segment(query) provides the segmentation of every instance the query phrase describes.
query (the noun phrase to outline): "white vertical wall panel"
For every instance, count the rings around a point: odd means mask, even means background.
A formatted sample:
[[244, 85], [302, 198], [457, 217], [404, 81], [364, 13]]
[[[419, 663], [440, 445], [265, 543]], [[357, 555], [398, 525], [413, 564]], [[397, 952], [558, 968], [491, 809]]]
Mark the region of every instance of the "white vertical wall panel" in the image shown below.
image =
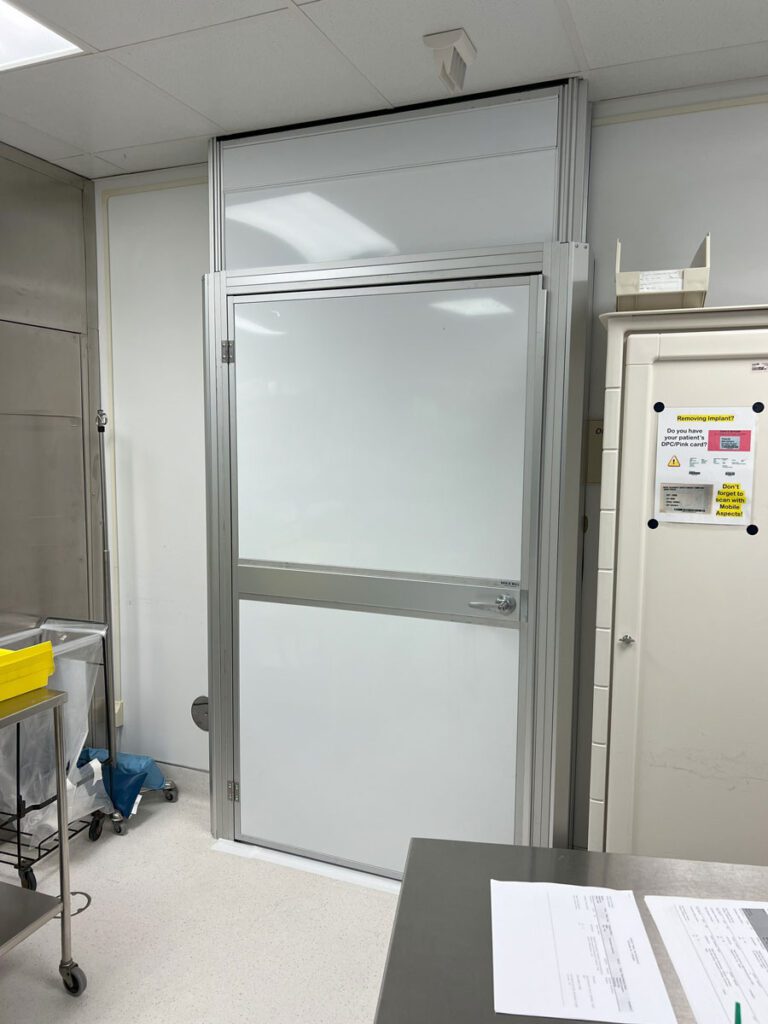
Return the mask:
[[514, 99], [458, 111], [442, 108], [371, 124], [350, 122], [303, 135], [261, 136], [222, 144], [222, 176], [225, 211], [225, 263], [228, 270], [333, 262], [549, 241], [554, 238], [557, 203], [557, 141], [558, 99], [552, 98]]
[[195, 696], [207, 693], [205, 480], [203, 378], [202, 276], [208, 268], [207, 185], [192, 184], [111, 196], [107, 209], [113, 405], [105, 397], [115, 444], [116, 530], [111, 543], [117, 548], [119, 613], [119, 652], [124, 713], [121, 749], [148, 754], [160, 760], [197, 768], [208, 768], [208, 737], [191, 722], [190, 705]]

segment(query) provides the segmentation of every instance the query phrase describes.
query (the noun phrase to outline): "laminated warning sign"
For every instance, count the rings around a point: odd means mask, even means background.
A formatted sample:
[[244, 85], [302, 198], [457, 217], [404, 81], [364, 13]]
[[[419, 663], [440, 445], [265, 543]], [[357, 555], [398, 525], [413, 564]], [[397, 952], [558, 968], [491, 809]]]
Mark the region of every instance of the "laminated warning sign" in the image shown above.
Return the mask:
[[660, 521], [746, 526], [751, 522], [757, 414], [749, 407], [727, 408], [665, 408], [658, 415], [655, 503], [654, 518]]

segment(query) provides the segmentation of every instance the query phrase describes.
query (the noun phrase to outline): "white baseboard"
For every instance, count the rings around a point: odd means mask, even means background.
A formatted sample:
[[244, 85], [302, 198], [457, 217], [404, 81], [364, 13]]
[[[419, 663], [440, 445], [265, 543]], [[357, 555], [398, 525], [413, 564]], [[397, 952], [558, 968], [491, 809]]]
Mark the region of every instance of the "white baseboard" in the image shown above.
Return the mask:
[[217, 852], [263, 861], [306, 872], [323, 876], [399, 896], [400, 882], [380, 876], [262, 847], [223, 839], [214, 841], [212, 849]]

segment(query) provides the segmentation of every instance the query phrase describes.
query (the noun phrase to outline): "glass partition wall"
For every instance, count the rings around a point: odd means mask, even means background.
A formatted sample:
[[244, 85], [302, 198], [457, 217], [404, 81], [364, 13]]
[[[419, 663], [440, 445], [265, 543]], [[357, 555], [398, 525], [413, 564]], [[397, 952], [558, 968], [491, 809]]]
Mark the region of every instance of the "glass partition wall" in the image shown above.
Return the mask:
[[576, 204], [563, 202], [564, 149], [586, 113], [578, 82], [548, 89], [213, 143], [211, 165], [214, 269], [207, 282], [210, 596], [213, 826], [215, 834], [397, 876], [412, 836], [507, 842], [559, 842], [568, 825], [569, 726], [572, 686], [579, 475], [564, 460], [580, 459], [582, 363], [578, 285], [587, 277], [586, 245], [561, 236]]

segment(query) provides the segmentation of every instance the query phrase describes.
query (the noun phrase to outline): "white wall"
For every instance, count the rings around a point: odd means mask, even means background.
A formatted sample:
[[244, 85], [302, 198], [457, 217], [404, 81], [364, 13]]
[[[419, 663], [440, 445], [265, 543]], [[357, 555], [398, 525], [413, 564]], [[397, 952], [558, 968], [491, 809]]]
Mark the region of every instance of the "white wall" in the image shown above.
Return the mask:
[[[712, 268], [707, 305], [733, 305], [768, 303], [768, 102], [750, 102], [746, 104], [604, 124], [600, 115], [607, 105], [598, 106], [593, 129], [589, 207], [588, 237], [596, 263], [595, 314], [615, 309], [614, 272], [616, 239], [622, 239], [622, 267], [631, 270], [686, 267], [707, 231], [712, 235]], [[596, 320], [593, 335], [594, 349], [591, 409], [595, 416], [601, 413], [605, 350], [605, 331]], [[652, 115], [659, 114], [660, 97], [644, 97]]]
[[[164, 760], [203, 768], [207, 763], [206, 737], [192, 726], [188, 708], [194, 696], [206, 692], [205, 555], [201, 297], [200, 278], [208, 266], [205, 167], [98, 181], [102, 340], [105, 356], [104, 401], [116, 428], [117, 489], [113, 495], [113, 544], [119, 564], [119, 651], [125, 722], [123, 749], [140, 749]], [[712, 232], [712, 271], [708, 305], [768, 302], [768, 86], [763, 83], [710, 87], [706, 96], [682, 91], [598, 104], [593, 131], [588, 235], [596, 265], [590, 416], [601, 416], [605, 335], [596, 315], [614, 308], [613, 275], [616, 238], [622, 238], [624, 267], [631, 269], [685, 266], [706, 232]], [[584, 593], [583, 679], [591, 690], [591, 648], [594, 620], [594, 553], [599, 487], [590, 487], [586, 502], [593, 538], [588, 538]], [[690, 110], [692, 100], [706, 108]], [[110, 345], [115, 373], [110, 373]], [[110, 338], [109, 303], [113, 305]]]
[[124, 719], [120, 749], [150, 755], [161, 761], [197, 768], [208, 767], [207, 735], [195, 728], [189, 713], [194, 697], [207, 693], [207, 641], [202, 276], [208, 269], [208, 225], [206, 168], [104, 179], [97, 184], [102, 355], [102, 401], [109, 415], [110, 518], [118, 669]]
[[[594, 107], [590, 177], [588, 238], [595, 263], [594, 313], [589, 417], [602, 418], [606, 336], [597, 316], [615, 309], [614, 273], [616, 240], [622, 239], [622, 268], [632, 270], [686, 267], [707, 231], [712, 235], [712, 267], [707, 305], [768, 304], [768, 81], [758, 80], [605, 102]], [[587, 486], [586, 511], [588, 522], [582, 602], [581, 712], [589, 729], [594, 652], [599, 486]], [[588, 746], [582, 742], [577, 781], [580, 808], [585, 810], [588, 793]], [[577, 842], [586, 842], [586, 817], [577, 819]]]

